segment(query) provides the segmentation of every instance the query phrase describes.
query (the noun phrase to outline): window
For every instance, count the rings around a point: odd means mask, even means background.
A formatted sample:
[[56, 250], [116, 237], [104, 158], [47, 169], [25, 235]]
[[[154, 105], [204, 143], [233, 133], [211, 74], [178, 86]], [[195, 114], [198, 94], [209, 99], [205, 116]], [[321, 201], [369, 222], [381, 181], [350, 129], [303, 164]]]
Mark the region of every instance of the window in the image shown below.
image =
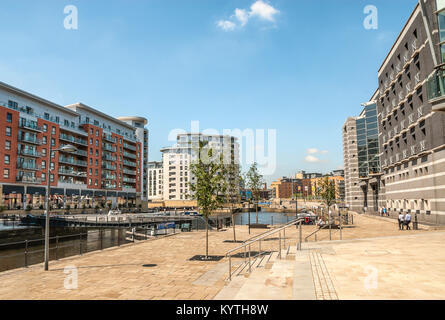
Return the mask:
[[51, 134], [54, 134], [52, 135], [56, 134], [56, 127], [52, 126], [51, 130]]
[[50, 174], [50, 182], [54, 182], [54, 174]]
[[47, 132], [48, 128], [47, 124], [44, 124], [43, 127], [43, 131], [46, 132]]
[[4, 169], [3, 177], [7, 179], [9, 178], [9, 169]]
[[7, 121], [7, 122], [11, 123], [12, 121], [12, 114], [8, 112], [7, 115], [6, 119]]
[[11, 141], [7, 140], [5, 142], [5, 150], [11, 150]]
[[48, 144], [47, 143], [47, 137], [45, 136], [43, 136], [42, 143], [44, 145]]
[[46, 174], [45, 173], [41, 173], [41, 177], [42, 181], [45, 181], [46, 179]]
[[9, 108], [17, 110], [18, 108], [18, 103], [14, 101], [10, 100], [8, 102], [8, 106]]
[[42, 151], [42, 156], [46, 156], [46, 148], [43, 148]]
[[5, 165], [9, 165], [10, 163], [10, 155], [5, 155], [4, 158], [4, 163]]
[[56, 163], [52, 162], [50, 164], [50, 170], [54, 170], [55, 168], [55, 164]]
[[68, 127], [70, 124], [68, 120], [64, 120], [64, 125]]
[[46, 169], [46, 161], [44, 160], [42, 160], [41, 164], [41, 168], [44, 169]]
[[10, 138], [11, 134], [11, 127], [6, 127], [6, 136], [9, 136]]
[[51, 146], [55, 146], [55, 139], [53, 138], [51, 138]]

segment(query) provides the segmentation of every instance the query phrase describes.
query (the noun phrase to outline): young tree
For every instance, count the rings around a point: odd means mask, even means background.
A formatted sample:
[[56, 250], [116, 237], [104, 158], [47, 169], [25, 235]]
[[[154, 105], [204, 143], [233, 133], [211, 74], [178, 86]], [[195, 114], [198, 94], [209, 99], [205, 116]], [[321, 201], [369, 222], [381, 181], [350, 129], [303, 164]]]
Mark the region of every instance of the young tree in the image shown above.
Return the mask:
[[256, 222], [258, 225], [258, 203], [260, 196], [260, 191], [264, 183], [263, 178], [263, 176], [259, 174], [257, 166], [257, 164], [255, 161], [249, 169], [246, 175], [247, 185], [250, 190], [251, 190], [253, 199], [255, 201], [256, 217]]
[[233, 233], [234, 241], [236, 242], [235, 219], [234, 204], [240, 203], [241, 200], [240, 191], [241, 174], [239, 165], [234, 163], [229, 164], [225, 165], [225, 175], [226, 201], [230, 206], [232, 218]]
[[192, 197], [196, 200], [201, 213], [205, 217], [206, 225], [206, 260], [208, 257], [208, 220], [213, 211], [223, 207], [225, 188], [223, 179], [225, 170], [222, 159], [222, 155], [216, 160], [213, 149], [207, 147], [208, 143], [199, 141], [198, 160], [191, 164], [191, 172], [197, 181], [189, 186], [192, 193]]
[[335, 204], [336, 194], [335, 189], [335, 185], [334, 181], [329, 180], [329, 176], [326, 176], [321, 180], [319, 192], [318, 193], [321, 198], [323, 202], [326, 206], [328, 215], [329, 215], [329, 210], [332, 205]]

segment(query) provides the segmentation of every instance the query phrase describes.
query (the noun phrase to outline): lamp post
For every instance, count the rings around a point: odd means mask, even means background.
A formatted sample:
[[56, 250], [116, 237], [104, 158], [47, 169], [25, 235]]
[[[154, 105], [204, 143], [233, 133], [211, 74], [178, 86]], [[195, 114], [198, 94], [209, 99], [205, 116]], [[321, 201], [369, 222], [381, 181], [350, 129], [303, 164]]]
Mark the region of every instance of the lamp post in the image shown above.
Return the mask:
[[54, 150], [53, 151], [51, 142], [50, 142], [48, 158], [47, 169], [47, 174], [46, 179], [47, 179], [46, 202], [46, 210], [45, 215], [46, 213], [45, 226], [45, 242], [44, 265], [44, 270], [48, 272], [49, 252], [49, 231], [50, 213], [49, 215], [50, 207], [50, 185], [51, 181], [50, 177], [51, 171], [51, 160], [52, 152], [60, 151], [72, 153], [77, 151], [77, 148], [71, 145], [66, 145]]

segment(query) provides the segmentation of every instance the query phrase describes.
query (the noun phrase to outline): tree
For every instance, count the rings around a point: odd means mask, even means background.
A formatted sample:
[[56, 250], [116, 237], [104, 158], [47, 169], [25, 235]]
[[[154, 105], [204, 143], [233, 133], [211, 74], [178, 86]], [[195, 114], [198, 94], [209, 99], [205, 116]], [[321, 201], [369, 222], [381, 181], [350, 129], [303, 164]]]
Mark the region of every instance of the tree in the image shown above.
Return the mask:
[[225, 176], [226, 202], [230, 204], [230, 207], [232, 218], [233, 234], [234, 240], [236, 243], [235, 217], [234, 206], [235, 203], [239, 203], [241, 201], [240, 190], [240, 183], [242, 178], [239, 165], [234, 163], [229, 164], [225, 165]]
[[334, 181], [330, 180], [328, 176], [326, 176], [321, 180], [318, 194], [325, 205], [326, 205], [327, 209], [327, 213], [329, 214], [329, 210], [332, 205], [335, 204], [336, 194]]
[[201, 213], [205, 217], [206, 225], [206, 260], [208, 257], [208, 220], [213, 211], [222, 207], [224, 202], [225, 187], [224, 180], [224, 172], [225, 170], [222, 159], [222, 153], [219, 157], [219, 160], [215, 159], [214, 153], [213, 149], [207, 147], [207, 142], [199, 141], [198, 160], [193, 162], [190, 167], [192, 175], [196, 178], [196, 182], [190, 185], [190, 189], [192, 193], [191, 197], [196, 200]]
[[258, 202], [260, 198], [260, 191], [264, 183], [263, 178], [263, 176], [259, 174], [256, 162], [251, 166], [246, 174], [247, 185], [250, 190], [251, 190], [253, 199], [255, 201], [256, 217], [256, 222], [258, 225]]

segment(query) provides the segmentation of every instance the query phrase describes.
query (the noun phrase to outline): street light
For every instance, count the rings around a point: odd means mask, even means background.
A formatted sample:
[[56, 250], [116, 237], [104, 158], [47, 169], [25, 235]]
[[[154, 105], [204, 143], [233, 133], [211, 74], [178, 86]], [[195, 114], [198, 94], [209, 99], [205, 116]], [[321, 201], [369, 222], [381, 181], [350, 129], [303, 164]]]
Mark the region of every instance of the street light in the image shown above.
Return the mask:
[[49, 215], [50, 207], [49, 209], [50, 203], [50, 185], [51, 181], [50, 177], [51, 171], [51, 158], [52, 152], [60, 151], [69, 153], [73, 153], [77, 151], [77, 148], [71, 145], [66, 145], [54, 150], [52, 148], [52, 144], [50, 143], [49, 151], [48, 155], [47, 172], [46, 180], [47, 179], [46, 202], [46, 210], [45, 215], [46, 213], [45, 228], [45, 242], [44, 265], [44, 270], [48, 272], [49, 252], [49, 230], [50, 220]]

